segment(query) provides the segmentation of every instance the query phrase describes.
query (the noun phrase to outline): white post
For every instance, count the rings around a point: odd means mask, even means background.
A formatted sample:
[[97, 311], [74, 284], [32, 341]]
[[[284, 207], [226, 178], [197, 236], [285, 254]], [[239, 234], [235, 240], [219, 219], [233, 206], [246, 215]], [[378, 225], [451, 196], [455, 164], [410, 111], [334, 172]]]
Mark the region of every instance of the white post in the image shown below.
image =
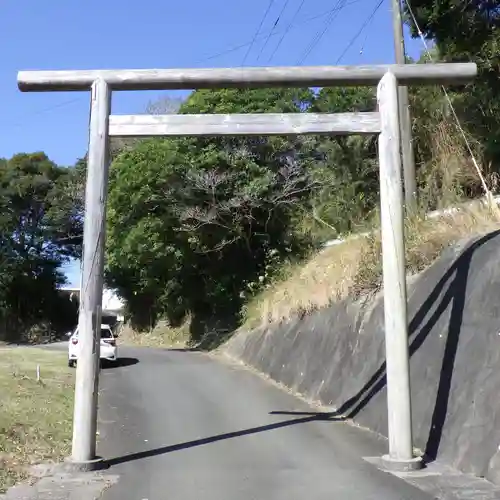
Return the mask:
[[404, 207], [401, 170], [399, 119], [398, 110], [398, 83], [394, 74], [387, 72], [378, 85], [377, 97], [381, 123], [381, 132], [379, 138], [381, 225], [383, 260], [383, 272], [387, 384], [389, 455], [383, 457], [385, 465], [393, 470], [414, 470], [421, 467], [421, 460], [414, 458], [412, 442], [411, 401], [409, 374], [409, 345], [407, 321], [407, 306], [404, 240]]
[[76, 373], [72, 455], [71, 460], [75, 466], [88, 470], [96, 467], [99, 462], [96, 455], [97, 406], [99, 379], [99, 357], [101, 313], [103, 282], [105, 231], [105, 215], [108, 184], [109, 156], [109, 119], [111, 104], [111, 91], [105, 80], [97, 79], [93, 84], [91, 90], [91, 102], [85, 207], [84, 233], [79, 320], [79, 352]]

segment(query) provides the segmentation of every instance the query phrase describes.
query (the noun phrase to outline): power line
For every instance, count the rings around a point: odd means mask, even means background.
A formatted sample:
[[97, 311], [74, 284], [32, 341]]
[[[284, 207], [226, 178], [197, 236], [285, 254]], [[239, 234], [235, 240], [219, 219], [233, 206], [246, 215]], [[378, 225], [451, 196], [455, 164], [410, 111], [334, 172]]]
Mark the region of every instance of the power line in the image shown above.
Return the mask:
[[295, 12], [289, 24], [288, 24], [281, 37], [268, 59], [268, 63], [270, 62], [276, 53], [284, 39], [292, 27], [294, 22], [301, 10], [306, 0], [302, 0]]
[[241, 65], [243, 66], [245, 63], [251, 50], [252, 49], [256, 39], [259, 34], [263, 24], [274, 2], [274, 0], [269, 0], [269, 2], [266, 10], [254, 35], [252, 42], [251, 42], [245, 55], [243, 61]]
[[[314, 15], [303, 20], [299, 23], [289, 25], [286, 29], [281, 30], [277, 30], [270, 36], [272, 37], [284, 32], [290, 31], [298, 27], [329, 15], [337, 9], [330, 9], [321, 13]], [[253, 40], [229, 48], [209, 56], [197, 60], [196, 64], [198, 64], [221, 57], [222, 56], [235, 52], [252, 44]], [[360, 2], [363, 0], [353, 0], [345, 5], [346, 7]], [[263, 39], [267, 36], [268, 32], [256, 37], [255, 41]]]
[[366, 44], [368, 37], [369, 34], [368, 31], [367, 31], [363, 40], [360, 47], [360, 54], [363, 54], [364, 48]]
[[285, 2], [276, 20], [273, 25], [273, 26], [266, 39], [257, 57], [257, 61], [258, 61], [263, 52], [267, 45], [272, 34], [273, 34], [274, 30], [278, 24], [285, 10], [288, 5], [290, 0], [285, 0]]
[[[27, 113], [24, 118], [33, 116], [42, 115], [53, 110], [70, 105], [81, 100], [84, 96], [79, 96], [79, 97], [68, 100], [33, 112], [31, 113]], [[10, 127], [19, 127], [23, 126], [23, 123], [14, 123], [10, 124], [6, 123], [2, 124], [0, 122], [0, 125], [6, 125]]]
[[[207, 61], [212, 60], [237, 51], [248, 46], [250, 50], [256, 41], [269, 36], [269, 38], [282, 34], [282, 35], [268, 61], [272, 59], [286, 36], [290, 31], [303, 25], [332, 14], [345, 7], [361, 2], [363, 0], [353, 0], [341, 7], [337, 6], [333, 8], [306, 18], [300, 22], [293, 24], [304, 4], [306, 0], [302, 0], [291, 21], [283, 30], [276, 30], [273, 29], [254, 38], [252, 40], [198, 60], [197, 64]], [[32, 113], [28, 113], [24, 118], [41, 115], [62, 107], [68, 106], [84, 98], [84, 95], [38, 110]], [[24, 125], [23, 123], [0, 123], [0, 125], [15, 127], [20, 127]]]
[[335, 64], [338, 65], [342, 59], [355, 42], [359, 37], [367, 26], [371, 23], [375, 15], [385, 0], [380, 0], [377, 4], [374, 9], [362, 25], [358, 32], [354, 36], [350, 41], [341, 54], [338, 58]]
[[341, 0], [338, 0], [337, 3], [328, 16], [323, 25], [323, 32], [319, 29], [314, 35], [302, 54], [297, 63], [298, 66], [303, 62], [310, 53], [315, 43], [317, 43], [320, 37], [326, 31], [333, 21], [334, 17], [334, 12], [337, 11], [341, 4]]
[[[298, 27], [324, 17], [329, 15], [336, 9], [330, 9], [328, 10], [311, 16], [303, 20], [299, 23], [293, 24], [293, 20], [285, 29], [272, 31], [272, 30], [259, 36], [255, 39], [214, 54], [198, 60], [196, 64], [212, 60], [217, 58], [237, 51], [243, 48], [251, 46], [254, 42], [267, 36], [271, 33], [270, 36], [271, 37], [281, 34], [286, 35], [290, 31]], [[53, 110], [70, 105], [84, 98], [84, 95], [76, 98], [62, 102], [52, 106], [36, 111], [33, 113], [28, 113], [25, 117], [30, 117], [34, 115], [42, 115]], [[13, 127], [20, 127], [24, 125], [23, 123], [0, 123], [2, 125]], [[284, 36], [282, 36], [271, 57], [273, 57], [277, 49], [284, 39]], [[295, 20], [298, 14], [298, 13], [305, 2], [305, 0], [301, 0], [303, 1], [294, 15]], [[353, 0], [345, 6], [358, 3], [363, 0]]]
[[303, 53], [300, 59], [298, 60], [297, 65], [301, 65], [305, 60], [311, 53], [321, 40], [333, 23], [338, 16], [339, 12], [346, 6], [346, 0], [338, 0], [335, 7], [332, 9], [332, 13], [328, 17], [324, 24], [323, 30], [318, 30], [317, 32]]

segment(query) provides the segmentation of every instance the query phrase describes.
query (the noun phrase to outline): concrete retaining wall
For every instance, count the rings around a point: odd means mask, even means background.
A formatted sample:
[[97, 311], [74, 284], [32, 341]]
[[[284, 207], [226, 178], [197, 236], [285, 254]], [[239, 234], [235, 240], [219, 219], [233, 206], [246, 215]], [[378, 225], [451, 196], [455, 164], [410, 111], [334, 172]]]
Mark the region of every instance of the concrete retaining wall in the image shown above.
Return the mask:
[[[432, 458], [437, 457], [459, 469], [500, 483], [500, 294], [500, 231], [448, 249], [437, 262], [409, 283], [409, 305], [412, 397], [415, 445]], [[387, 419], [382, 294], [355, 303], [347, 301], [334, 304], [311, 315], [264, 329], [239, 333], [222, 348], [228, 353], [308, 398], [335, 408], [364, 426], [387, 437]]]

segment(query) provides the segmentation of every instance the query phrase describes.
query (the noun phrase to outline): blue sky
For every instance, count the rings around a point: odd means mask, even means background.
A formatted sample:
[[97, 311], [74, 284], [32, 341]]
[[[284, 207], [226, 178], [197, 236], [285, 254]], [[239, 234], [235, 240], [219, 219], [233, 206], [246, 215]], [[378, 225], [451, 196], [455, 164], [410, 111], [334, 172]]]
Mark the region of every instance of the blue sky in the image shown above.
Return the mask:
[[[115, 0], [3, 0], [0, 4], [2, 27], [0, 31], [0, 90], [2, 113], [0, 117], [0, 157], [9, 157], [18, 152], [44, 151], [55, 163], [71, 166], [86, 151], [89, 99], [88, 93], [21, 93], [16, 86], [17, 71], [31, 69], [68, 69], [212, 67], [275, 65], [318, 65], [335, 64], [373, 11], [379, 0], [305, 0], [292, 28], [287, 33], [276, 53], [270, 57], [302, 0], [274, 0], [259, 37], [244, 60], [251, 42], [270, 0], [188, 0], [181, 2], [154, 0], [127, 2]], [[379, 64], [394, 62], [390, 6], [389, 0], [385, 0], [358, 38], [345, 53], [339, 64]], [[143, 113], [148, 102], [160, 98], [165, 92], [116, 92], [113, 99], [113, 114]], [[304, 59], [311, 41], [324, 30], [328, 15], [321, 15], [343, 3], [348, 4], [339, 11], [321, 39]], [[408, 53], [415, 58], [421, 51], [420, 43], [406, 36]], [[77, 287], [79, 281], [78, 264], [68, 267], [68, 280]], [[287, 5], [271, 37], [267, 37], [284, 5]]]

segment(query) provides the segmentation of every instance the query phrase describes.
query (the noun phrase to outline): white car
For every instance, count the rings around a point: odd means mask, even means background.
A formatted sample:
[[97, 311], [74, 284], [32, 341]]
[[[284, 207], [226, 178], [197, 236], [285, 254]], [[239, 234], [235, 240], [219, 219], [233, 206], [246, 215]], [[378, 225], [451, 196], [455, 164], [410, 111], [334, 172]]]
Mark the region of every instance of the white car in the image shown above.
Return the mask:
[[[115, 361], [117, 360], [117, 352], [116, 339], [109, 325], [101, 324], [100, 335], [100, 359]], [[74, 367], [77, 362], [80, 344], [79, 345], [78, 326], [75, 331], [71, 335], [68, 342], [68, 367]]]

